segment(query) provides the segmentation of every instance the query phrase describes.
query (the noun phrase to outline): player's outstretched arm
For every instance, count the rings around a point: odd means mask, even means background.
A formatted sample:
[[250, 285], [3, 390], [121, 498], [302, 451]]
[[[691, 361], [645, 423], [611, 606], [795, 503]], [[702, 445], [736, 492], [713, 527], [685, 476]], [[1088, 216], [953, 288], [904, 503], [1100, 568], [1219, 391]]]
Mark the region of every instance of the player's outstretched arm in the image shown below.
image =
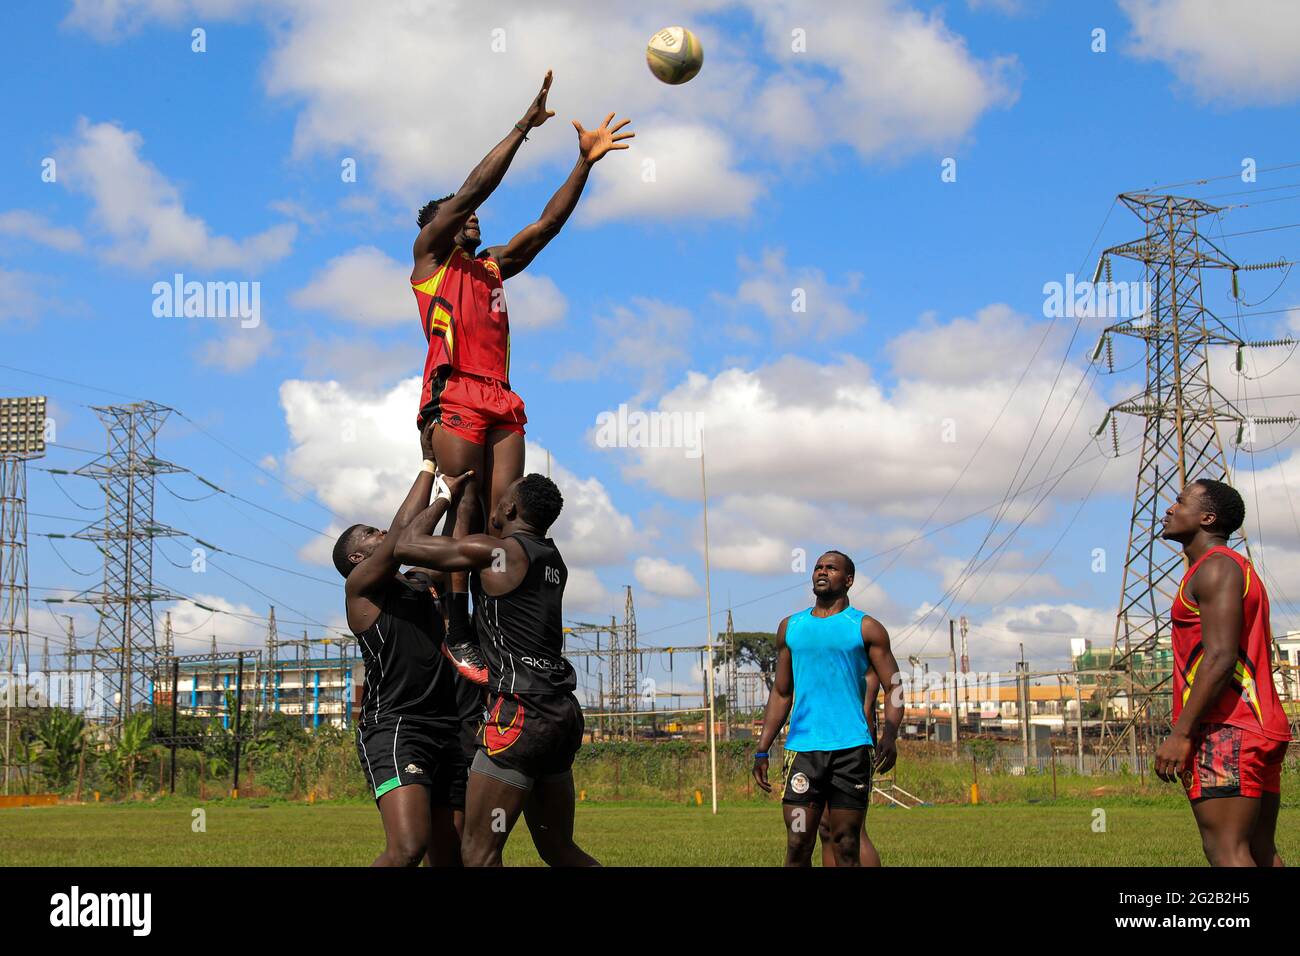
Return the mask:
[[608, 152], [615, 149], [627, 149], [628, 145], [620, 141], [636, 136], [633, 132], [618, 133], [631, 120], [625, 119], [611, 128], [610, 124], [616, 114], [611, 113], [600, 127], [591, 131], [585, 130], [576, 119], [572, 122], [579, 135], [579, 157], [568, 178], [547, 204], [538, 220], [517, 233], [506, 246], [490, 247], [486, 252], [498, 260], [503, 279], [507, 279], [525, 269], [536, 256], [560, 231], [574, 209], [584, 189], [591, 167]]
[[897, 733], [903, 718], [903, 704], [900, 693], [895, 693], [900, 681], [898, 665], [892, 650], [888, 633], [880, 622], [869, 616], [864, 616], [862, 623], [862, 637], [867, 650], [872, 669], [878, 677], [879, 686], [891, 688], [885, 699], [885, 713], [879, 735], [875, 740], [876, 756], [876, 771], [883, 773], [888, 772], [895, 764], [897, 757]]
[[359, 597], [368, 597], [381, 591], [401, 566], [394, 553], [399, 533], [417, 512], [428, 504], [435, 477], [430, 471], [422, 469], [395, 516], [387, 534], [371, 554], [355, 566], [347, 577], [345, 585], [345, 596], [349, 603]]
[[421, 230], [415, 242], [413, 252], [417, 267], [426, 259], [439, 260], [446, 254], [453, 240], [472, 212], [487, 199], [500, 183], [528, 130], [541, 125], [555, 112], [546, 109], [546, 101], [553, 74], [548, 70], [540, 91], [523, 116], [500, 143], [477, 165], [454, 195], [439, 206], [433, 217]]
[[776, 660], [774, 680], [765, 710], [763, 728], [759, 741], [752, 773], [760, 788], [769, 793], [772, 789], [768, 777], [769, 760], [767, 754], [776, 737], [788, 718], [793, 700], [793, 672], [790, 652], [785, 640], [787, 617], [779, 625], [775, 640]]
[[459, 476], [446, 480], [446, 497], [439, 497], [426, 509], [416, 516], [397, 537], [395, 553], [400, 563], [429, 568], [443, 572], [481, 570], [491, 567], [510, 543], [485, 534], [476, 534], [457, 539], [444, 535], [432, 535], [433, 530], [446, 511], [462, 484], [474, 473], [470, 470]]
[[1168, 782], [1174, 782], [1193, 749], [1192, 736], [1203, 716], [1227, 687], [1236, 664], [1243, 620], [1242, 607], [1245, 579], [1239, 564], [1227, 557], [1219, 559], [1212, 557], [1204, 562], [1193, 580], [1193, 595], [1201, 610], [1203, 656], [1196, 668], [1196, 677], [1174, 728], [1156, 751], [1155, 768], [1158, 777]]

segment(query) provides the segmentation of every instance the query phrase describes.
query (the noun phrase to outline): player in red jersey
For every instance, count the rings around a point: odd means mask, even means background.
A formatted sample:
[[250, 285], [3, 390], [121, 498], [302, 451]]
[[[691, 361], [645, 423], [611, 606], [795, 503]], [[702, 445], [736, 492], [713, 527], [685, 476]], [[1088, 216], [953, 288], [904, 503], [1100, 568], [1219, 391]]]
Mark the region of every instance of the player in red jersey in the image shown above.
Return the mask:
[[1245, 510], [1241, 496], [1226, 483], [1202, 478], [1187, 485], [1163, 518], [1162, 538], [1180, 543], [1189, 564], [1173, 604], [1173, 731], [1156, 752], [1155, 773], [1165, 781], [1181, 780], [1189, 797], [1208, 861], [1215, 866], [1283, 866], [1273, 840], [1280, 806], [1281, 769], [1291, 734], [1273, 679], [1268, 595], [1258, 574], [1247, 559], [1227, 546], [1227, 539], [1243, 525]]
[[[525, 406], [509, 385], [510, 342], [509, 325], [502, 283], [522, 271], [560, 230], [577, 204], [593, 164], [611, 150], [627, 149], [626, 119], [611, 128], [612, 112], [598, 129], [587, 131], [576, 119], [579, 157], [568, 178], [548, 202], [539, 219], [516, 234], [506, 245], [490, 247], [477, 254], [481, 239], [477, 208], [496, 189], [528, 131], [555, 115], [545, 106], [553, 75], [548, 70], [539, 93], [512, 131], [476, 166], [459, 190], [451, 195], [428, 203], [419, 211], [411, 282], [428, 346], [417, 425], [429, 435], [438, 468], [444, 473], [480, 475], [465, 483], [442, 533], [458, 539], [479, 530], [509, 486], [523, 475]], [[487, 674], [468, 614], [468, 576], [463, 571], [452, 574], [448, 633], [444, 651], [462, 675], [477, 683], [486, 683]]]

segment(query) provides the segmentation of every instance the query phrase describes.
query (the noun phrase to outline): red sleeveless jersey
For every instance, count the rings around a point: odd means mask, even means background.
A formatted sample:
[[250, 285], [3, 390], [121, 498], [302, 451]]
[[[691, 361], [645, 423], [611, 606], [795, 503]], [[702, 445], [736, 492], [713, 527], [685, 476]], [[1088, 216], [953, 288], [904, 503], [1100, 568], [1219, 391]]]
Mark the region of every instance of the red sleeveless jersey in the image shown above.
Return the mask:
[[508, 383], [510, 350], [509, 325], [499, 264], [491, 257], [475, 258], [454, 245], [446, 260], [432, 275], [412, 283], [428, 348], [424, 372], [424, 393], [421, 398], [421, 409], [427, 403], [434, 371], [443, 366]]
[[1243, 619], [1237, 658], [1229, 684], [1217, 700], [1201, 716], [1201, 724], [1228, 724], [1274, 740], [1290, 741], [1290, 729], [1273, 681], [1269, 600], [1263, 583], [1247, 559], [1226, 545], [1212, 548], [1189, 568], [1180, 583], [1172, 609], [1174, 670], [1173, 675], [1173, 719], [1177, 720], [1189, 695], [1203, 656], [1200, 610], [1185, 585], [1210, 555], [1223, 554], [1241, 566], [1245, 583], [1243, 594]]

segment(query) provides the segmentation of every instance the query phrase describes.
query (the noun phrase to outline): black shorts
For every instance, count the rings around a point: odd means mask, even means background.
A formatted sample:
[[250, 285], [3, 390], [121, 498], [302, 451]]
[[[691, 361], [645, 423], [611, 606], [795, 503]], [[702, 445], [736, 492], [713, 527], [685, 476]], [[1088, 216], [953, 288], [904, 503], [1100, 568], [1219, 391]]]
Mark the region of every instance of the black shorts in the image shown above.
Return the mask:
[[584, 720], [580, 704], [571, 692], [552, 695], [519, 695], [499, 694], [490, 698], [487, 717], [478, 737], [478, 749], [472, 765], [472, 770], [493, 776], [521, 789], [530, 789], [537, 780], [560, 778], [570, 773], [574, 758], [581, 745], [584, 728]]
[[871, 794], [875, 750], [869, 744], [835, 751], [815, 751], [797, 752], [785, 750], [783, 763], [785, 780], [783, 803], [806, 805], [825, 805], [837, 809], [867, 809]]
[[376, 802], [389, 791], [404, 785], [418, 784], [428, 787], [431, 804], [464, 808], [468, 770], [468, 765], [455, 731], [430, 726], [409, 718], [397, 717], [359, 728], [357, 734], [357, 753]]

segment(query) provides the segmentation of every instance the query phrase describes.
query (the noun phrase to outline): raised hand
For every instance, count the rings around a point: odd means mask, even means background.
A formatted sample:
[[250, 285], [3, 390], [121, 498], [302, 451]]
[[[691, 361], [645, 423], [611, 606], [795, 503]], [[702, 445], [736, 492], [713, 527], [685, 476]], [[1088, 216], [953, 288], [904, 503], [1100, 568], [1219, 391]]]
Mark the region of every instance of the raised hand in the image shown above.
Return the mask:
[[541, 89], [519, 123], [528, 129], [540, 126], [550, 117], [554, 115], [554, 111], [548, 110], [546, 106], [547, 95], [552, 81], [552, 73], [549, 69], [544, 78]]
[[631, 121], [627, 118], [610, 129], [610, 124], [616, 114], [610, 113], [601, 126], [594, 130], [587, 131], [576, 119], [572, 121], [579, 136], [579, 154], [589, 163], [594, 163], [611, 150], [629, 148], [628, 144], [620, 141], [636, 136], [634, 132], [617, 133]]

